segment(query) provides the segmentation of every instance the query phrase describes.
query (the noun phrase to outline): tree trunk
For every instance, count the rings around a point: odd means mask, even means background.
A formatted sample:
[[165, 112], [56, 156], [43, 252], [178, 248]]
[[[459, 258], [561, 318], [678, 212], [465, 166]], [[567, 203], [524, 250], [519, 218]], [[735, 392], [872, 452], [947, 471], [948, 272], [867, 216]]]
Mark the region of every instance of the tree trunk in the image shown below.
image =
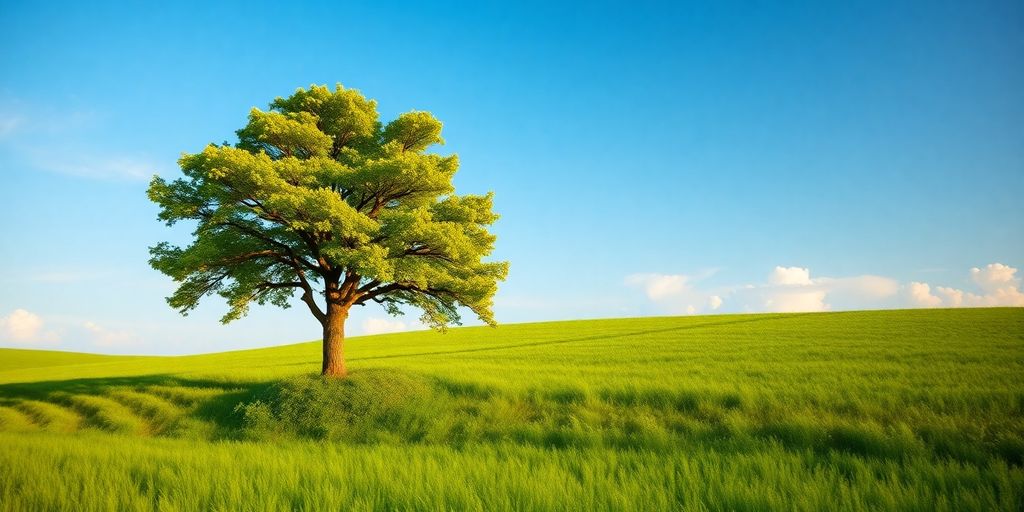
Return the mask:
[[342, 378], [347, 375], [344, 360], [343, 346], [344, 342], [344, 326], [348, 316], [348, 308], [328, 302], [326, 317], [323, 328], [323, 352], [322, 375], [329, 377]]

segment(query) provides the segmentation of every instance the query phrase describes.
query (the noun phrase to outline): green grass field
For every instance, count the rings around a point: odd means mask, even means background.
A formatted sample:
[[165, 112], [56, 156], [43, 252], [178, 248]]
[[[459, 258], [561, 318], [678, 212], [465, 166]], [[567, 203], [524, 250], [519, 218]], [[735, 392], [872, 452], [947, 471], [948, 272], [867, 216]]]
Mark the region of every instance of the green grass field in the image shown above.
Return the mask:
[[0, 349], [0, 510], [962, 510], [1024, 510], [1024, 309], [964, 309], [653, 318], [524, 324], [352, 338], [346, 343], [351, 379], [328, 383], [310, 376], [319, 369], [319, 344], [307, 343], [257, 350], [179, 357], [123, 357]]

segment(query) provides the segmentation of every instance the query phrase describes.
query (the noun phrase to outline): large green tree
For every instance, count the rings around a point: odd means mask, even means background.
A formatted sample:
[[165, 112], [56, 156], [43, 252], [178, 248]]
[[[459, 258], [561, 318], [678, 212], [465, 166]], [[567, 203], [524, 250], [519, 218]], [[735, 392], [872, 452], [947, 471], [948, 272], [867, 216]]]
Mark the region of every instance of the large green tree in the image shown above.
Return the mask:
[[442, 144], [441, 123], [426, 111], [406, 112], [384, 126], [379, 120], [375, 102], [353, 89], [314, 86], [274, 100], [267, 111], [253, 108], [245, 127], [237, 131], [238, 144], [211, 144], [197, 154], [186, 154], [178, 161], [185, 177], [169, 182], [154, 176], [147, 195], [162, 208], [158, 217], [169, 225], [183, 220], [198, 221], [191, 244], [183, 248], [163, 242], [150, 249], [152, 266], [180, 283], [167, 302], [186, 315], [204, 296], [217, 294], [226, 299], [230, 308], [221, 321], [226, 323], [245, 315], [252, 302], [286, 307], [296, 293], [323, 327], [323, 375], [346, 376], [343, 349], [345, 323], [353, 306], [380, 303], [390, 314], [400, 314], [402, 305], [420, 308], [424, 322], [438, 329], [459, 321], [459, 307], [468, 308], [484, 322], [494, 325], [492, 306], [498, 282], [507, 275], [508, 263], [482, 261], [492, 251], [495, 238], [486, 228], [498, 218], [492, 211], [492, 195], [455, 195], [452, 180], [459, 164], [456, 155], [443, 156], [425, 151], [434, 144]]

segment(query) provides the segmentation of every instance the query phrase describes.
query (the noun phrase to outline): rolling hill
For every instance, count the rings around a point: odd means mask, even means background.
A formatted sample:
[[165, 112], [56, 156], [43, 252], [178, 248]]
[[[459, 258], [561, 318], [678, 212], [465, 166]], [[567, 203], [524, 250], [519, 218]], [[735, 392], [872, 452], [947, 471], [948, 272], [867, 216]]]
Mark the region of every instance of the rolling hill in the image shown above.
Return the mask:
[[1020, 510], [1024, 504], [1024, 309], [961, 309], [618, 319], [506, 325], [351, 338], [346, 347], [352, 378], [330, 383], [310, 375], [319, 369], [319, 343], [179, 357], [115, 356], [0, 349], [0, 510], [396, 509], [511, 510], [586, 509], [793, 510]]

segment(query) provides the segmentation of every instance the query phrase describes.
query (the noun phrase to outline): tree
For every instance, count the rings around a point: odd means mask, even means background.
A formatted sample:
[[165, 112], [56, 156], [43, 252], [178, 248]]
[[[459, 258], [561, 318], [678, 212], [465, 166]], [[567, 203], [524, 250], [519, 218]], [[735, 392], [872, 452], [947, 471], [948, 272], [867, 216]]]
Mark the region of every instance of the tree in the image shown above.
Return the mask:
[[178, 162], [185, 177], [169, 182], [155, 175], [148, 189], [149, 198], [160, 206], [159, 219], [170, 225], [183, 220], [198, 221], [191, 244], [183, 248], [164, 242], [150, 248], [150, 264], [180, 284], [167, 303], [187, 315], [204, 296], [218, 294], [230, 305], [221, 322], [226, 323], [246, 315], [251, 302], [288, 307], [296, 292], [323, 328], [323, 375], [338, 377], [346, 376], [343, 352], [344, 328], [351, 306], [379, 303], [391, 314], [400, 314], [403, 304], [423, 310], [422, 321], [437, 329], [460, 323], [459, 306], [468, 308], [487, 324], [495, 325], [492, 309], [497, 283], [507, 276], [508, 263], [482, 261], [491, 252], [495, 238], [486, 228], [498, 218], [492, 211], [492, 195], [456, 195], [451, 181], [458, 167], [457, 155], [443, 156], [425, 151], [434, 144], [442, 144], [441, 123], [426, 111], [406, 112], [384, 126], [378, 120], [376, 102], [338, 84], [333, 91], [324, 85], [300, 89], [288, 98], [275, 98], [268, 111], [252, 108], [246, 127], [237, 131], [238, 144], [210, 144], [200, 153], [183, 155]]

